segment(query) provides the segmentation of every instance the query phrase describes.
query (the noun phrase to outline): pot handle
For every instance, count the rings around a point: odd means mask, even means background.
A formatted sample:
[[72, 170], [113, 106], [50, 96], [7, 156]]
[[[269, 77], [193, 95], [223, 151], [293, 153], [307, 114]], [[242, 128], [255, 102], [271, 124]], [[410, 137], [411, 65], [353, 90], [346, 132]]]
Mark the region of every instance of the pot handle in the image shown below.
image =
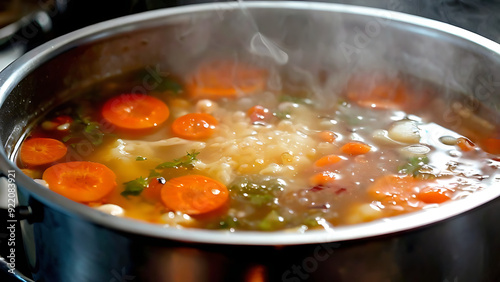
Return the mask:
[[[17, 193], [17, 187], [15, 181], [15, 170], [9, 170], [6, 175], [0, 172], [0, 210], [2, 215], [2, 219], [6, 224], [9, 233], [6, 238], [9, 238], [11, 233], [14, 233], [14, 239], [17, 226], [20, 220], [27, 219], [31, 214], [31, 207], [26, 207], [18, 206]], [[7, 259], [0, 255], [0, 271], [12, 279], [19, 281], [29, 282], [34, 281], [23, 274], [9, 263], [10, 258], [7, 255]], [[3, 243], [7, 244], [7, 249], [10, 251], [11, 247], [9, 244], [10, 240], [6, 239]], [[18, 243], [23, 242], [19, 235]], [[14, 253], [14, 260], [16, 262], [15, 251]], [[17, 261], [19, 261], [18, 257]]]

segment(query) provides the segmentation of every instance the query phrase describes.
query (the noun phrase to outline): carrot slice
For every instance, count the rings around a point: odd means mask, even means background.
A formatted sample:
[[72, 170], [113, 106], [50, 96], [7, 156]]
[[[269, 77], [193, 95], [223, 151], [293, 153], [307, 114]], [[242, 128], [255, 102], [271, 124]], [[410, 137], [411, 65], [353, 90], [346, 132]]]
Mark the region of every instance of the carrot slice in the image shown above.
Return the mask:
[[368, 145], [364, 143], [358, 142], [350, 142], [348, 143], [347, 143], [341, 147], [341, 151], [346, 154], [353, 155], [359, 155], [367, 153], [371, 150], [371, 147]]
[[165, 206], [170, 209], [191, 215], [204, 214], [215, 210], [223, 206], [228, 200], [229, 193], [225, 185], [211, 178], [199, 175], [188, 175], [170, 179], [164, 186], [161, 191], [161, 198]]
[[334, 173], [329, 171], [322, 171], [324, 172], [317, 173], [312, 176], [310, 180], [310, 184], [313, 186], [324, 186], [335, 181], [336, 177]]
[[262, 106], [258, 105], [257, 105], [255, 106], [254, 106], [247, 111], [247, 114], [250, 118], [252, 122], [262, 121], [269, 118], [271, 116], [271, 112], [266, 108]]
[[314, 165], [318, 167], [322, 167], [335, 164], [342, 160], [339, 156], [335, 155], [326, 155], [317, 160], [314, 164]]
[[165, 184], [165, 180], [160, 180], [163, 178], [153, 178], [149, 183], [147, 188], [144, 189], [141, 195], [142, 195], [148, 200], [152, 202], [155, 202], [160, 201], [161, 197], [161, 190], [164, 186]]
[[417, 195], [417, 199], [423, 202], [428, 203], [435, 203], [439, 204], [449, 200], [452, 199], [447, 195], [449, 192], [449, 190], [444, 188], [438, 187], [433, 187], [429, 186], [420, 190], [420, 191]]
[[487, 138], [487, 139], [483, 141], [483, 146], [485, 151], [492, 154], [500, 154], [500, 139], [498, 138]]
[[172, 132], [177, 136], [186, 139], [193, 140], [204, 139], [210, 137], [213, 133], [218, 122], [212, 115], [204, 113], [191, 113], [180, 117], [175, 120], [172, 124]]
[[226, 60], [216, 60], [214, 61], [207, 61], [198, 66], [195, 72], [188, 78], [186, 86], [187, 91], [192, 97], [201, 98], [212, 98], [235, 97], [241, 94], [247, 94], [264, 90], [267, 79], [267, 73], [265, 70], [249, 64], [241, 62]]
[[62, 195], [76, 202], [90, 202], [98, 200], [102, 198], [108, 194], [117, 186], [115, 173], [103, 164], [91, 162], [78, 161], [76, 162], [61, 163], [50, 167], [43, 173], [43, 179], [48, 183], [50, 190]]
[[102, 109], [102, 114], [104, 119], [118, 127], [126, 129], [149, 129], [157, 126], [166, 121], [169, 116], [169, 109], [163, 101], [151, 96], [140, 94], [123, 94], [109, 99], [104, 105]]
[[381, 74], [356, 75], [348, 82], [347, 89], [347, 98], [361, 106], [370, 108], [391, 109], [399, 108], [409, 101], [409, 99], [406, 88], [400, 80], [396, 78], [389, 78]]
[[415, 192], [415, 188], [418, 181], [414, 177], [410, 176], [389, 175], [385, 175], [375, 180], [373, 184], [368, 187], [368, 194], [370, 195], [375, 199], [383, 202], [391, 201], [398, 205], [408, 206], [408, 200], [411, 200], [412, 196]]
[[457, 145], [462, 151], [467, 152], [475, 149], [475, 144], [467, 138], [461, 137], [457, 139]]
[[328, 142], [330, 143], [334, 142], [337, 137], [334, 132], [330, 131], [320, 131], [318, 135], [320, 139], [324, 142]]
[[20, 158], [23, 164], [30, 166], [35, 166], [47, 164], [54, 162], [59, 160], [65, 156], [67, 152], [67, 147], [61, 142], [55, 139], [49, 138], [33, 138], [25, 141], [21, 147], [20, 152]]

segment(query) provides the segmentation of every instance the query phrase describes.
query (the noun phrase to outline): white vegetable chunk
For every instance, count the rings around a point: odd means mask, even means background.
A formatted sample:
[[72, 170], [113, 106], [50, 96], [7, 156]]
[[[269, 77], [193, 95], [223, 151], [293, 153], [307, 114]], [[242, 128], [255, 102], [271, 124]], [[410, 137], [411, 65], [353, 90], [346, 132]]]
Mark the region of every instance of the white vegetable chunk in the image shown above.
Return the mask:
[[124, 209], [117, 205], [111, 204], [105, 204], [95, 208], [96, 209], [102, 212], [115, 216], [122, 217], [124, 214]]
[[398, 142], [392, 139], [388, 136], [389, 134], [387, 130], [378, 129], [380, 130], [374, 130], [372, 137], [373, 135], [373, 140], [377, 142], [380, 145], [400, 145], [403, 143], [399, 142]]
[[420, 131], [415, 121], [407, 120], [403, 120], [395, 123], [393, 125], [388, 132], [388, 136], [392, 139], [399, 142], [410, 144], [414, 144], [419, 143], [421, 137], [420, 135]]

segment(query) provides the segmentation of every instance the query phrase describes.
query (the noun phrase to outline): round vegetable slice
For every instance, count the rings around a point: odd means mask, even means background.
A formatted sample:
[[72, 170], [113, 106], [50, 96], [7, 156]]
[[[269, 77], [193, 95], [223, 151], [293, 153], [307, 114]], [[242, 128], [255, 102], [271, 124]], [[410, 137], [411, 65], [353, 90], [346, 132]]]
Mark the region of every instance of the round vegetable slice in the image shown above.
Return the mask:
[[267, 73], [265, 70], [249, 64], [241, 62], [228, 60], [216, 60], [212, 61], [207, 61], [199, 65], [195, 72], [188, 78], [186, 87], [188, 92], [191, 96], [200, 98], [235, 97], [239, 94], [247, 94], [259, 91], [264, 89], [267, 79]]
[[323, 167], [335, 164], [342, 160], [343, 159], [336, 155], [326, 155], [317, 160], [314, 164], [317, 167]]
[[225, 185], [211, 178], [199, 175], [188, 175], [170, 179], [163, 187], [161, 191], [161, 197], [165, 206], [173, 210], [192, 215], [203, 214], [213, 211], [221, 207], [227, 202], [229, 194]]
[[65, 156], [67, 152], [67, 147], [61, 142], [55, 139], [49, 138], [33, 138], [25, 141], [22, 145], [20, 151], [20, 158], [23, 164], [30, 166], [35, 166], [47, 164], [54, 162], [59, 160]]
[[216, 118], [209, 114], [203, 113], [191, 113], [180, 117], [175, 120], [172, 124], [172, 130], [175, 135], [182, 138], [187, 139], [193, 140], [204, 139], [210, 137], [213, 133], [218, 122]]
[[397, 78], [390, 78], [384, 75], [378, 74], [360, 74], [351, 78], [347, 86], [347, 98], [361, 106], [369, 108], [388, 109], [395, 109], [399, 108], [409, 101], [408, 92], [402, 81]]
[[434, 203], [439, 204], [452, 199], [448, 196], [449, 190], [441, 187], [435, 187], [430, 186], [423, 188], [417, 195], [417, 199], [423, 202], [428, 203]]
[[159, 177], [157, 178], [153, 178], [149, 183], [147, 189], [146, 187], [142, 193], [142, 196], [151, 202], [155, 202], [160, 201], [161, 197], [161, 190], [165, 184], [166, 182], [164, 178], [163, 177]]
[[140, 94], [124, 94], [108, 99], [102, 109], [102, 114], [104, 119], [120, 128], [129, 129], [149, 129], [157, 126], [166, 121], [169, 116], [169, 108], [163, 101], [151, 96]]
[[43, 178], [49, 186], [50, 190], [62, 195], [72, 200], [79, 202], [90, 202], [99, 200], [111, 192], [117, 186], [115, 173], [104, 165], [99, 163], [80, 161], [72, 162], [58, 164], [50, 167], [43, 173]]
[[365, 143], [353, 141], [353, 142], [346, 143], [346, 144], [341, 147], [341, 151], [346, 154], [353, 155], [358, 155], [368, 153], [371, 149], [371, 147]]

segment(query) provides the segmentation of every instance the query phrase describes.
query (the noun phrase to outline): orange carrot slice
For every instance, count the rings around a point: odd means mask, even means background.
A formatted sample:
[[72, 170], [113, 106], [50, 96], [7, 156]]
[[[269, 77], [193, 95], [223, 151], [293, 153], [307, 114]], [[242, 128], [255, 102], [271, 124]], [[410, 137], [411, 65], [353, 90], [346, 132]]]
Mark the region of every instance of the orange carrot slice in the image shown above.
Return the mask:
[[186, 88], [188, 92], [192, 97], [201, 98], [212, 98], [235, 97], [241, 94], [247, 94], [264, 90], [267, 79], [267, 72], [263, 69], [257, 67], [246, 63], [228, 60], [216, 60], [202, 63], [191, 76], [187, 80]]
[[371, 150], [371, 147], [365, 143], [353, 141], [346, 144], [341, 147], [341, 151], [346, 154], [353, 155], [359, 155], [367, 153]]
[[447, 201], [451, 199], [448, 195], [449, 191], [448, 189], [437, 187], [428, 186], [420, 190], [420, 191], [417, 195], [417, 199], [423, 202], [428, 203], [434, 203], [439, 204]]
[[161, 191], [161, 198], [165, 206], [170, 209], [191, 215], [204, 214], [215, 210], [223, 206], [228, 200], [229, 193], [225, 185], [211, 178], [199, 175], [188, 175], [170, 179], [164, 186]]
[[335, 164], [342, 160], [339, 156], [335, 155], [326, 155], [317, 160], [314, 164], [317, 167], [323, 167]]
[[334, 142], [337, 136], [336, 136], [334, 132], [330, 131], [320, 131], [318, 135], [320, 139], [324, 142], [328, 142], [330, 143]]
[[118, 127], [125, 129], [148, 129], [156, 127], [166, 121], [169, 115], [169, 109], [163, 101], [151, 96], [140, 94], [123, 94], [109, 99], [104, 105], [102, 109], [102, 114], [104, 119]]
[[247, 111], [247, 114], [250, 118], [252, 122], [263, 121], [271, 116], [271, 112], [266, 108], [262, 106], [258, 105], [254, 106]]
[[312, 176], [310, 180], [310, 184], [313, 186], [324, 186], [335, 181], [336, 177], [334, 173], [329, 171], [322, 171], [324, 172], [317, 173]]
[[399, 108], [405, 104], [409, 99], [406, 88], [400, 80], [396, 78], [389, 78], [380, 74], [366, 74], [354, 76], [347, 85], [347, 98], [352, 101], [363, 107], [386, 109], [392, 109]]
[[67, 151], [67, 147], [61, 142], [55, 139], [49, 138], [33, 138], [25, 141], [22, 145], [20, 151], [20, 158], [22, 163], [28, 166], [35, 166], [47, 164], [58, 161], [66, 155]]
[[368, 194], [372, 196], [375, 199], [383, 202], [388, 201], [392, 201], [396, 204], [406, 206], [408, 202], [412, 197], [415, 192], [415, 188], [418, 181], [414, 177], [410, 176], [389, 175], [385, 175], [375, 180], [373, 184], [368, 187]]
[[203, 113], [191, 113], [180, 117], [175, 120], [172, 124], [172, 132], [177, 136], [185, 139], [194, 140], [204, 139], [210, 137], [213, 133], [215, 129], [218, 122], [216, 118], [209, 114]]
[[163, 179], [163, 183], [157, 178], [153, 178], [149, 183], [147, 188], [144, 189], [141, 195], [148, 200], [152, 202], [156, 202], [161, 200], [161, 189], [163, 188], [165, 184], [165, 183]]
[[76, 202], [90, 202], [99, 200], [110, 193], [117, 186], [115, 173], [104, 165], [99, 163], [80, 161], [75, 162], [62, 163], [49, 167], [43, 174], [43, 179], [48, 183], [50, 190], [62, 195]]
[[488, 138], [483, 141], [483, 146], [485, 151], [492, 154], [500, 154], [500, 139], [498, 138]]
[[468, 139], [463, 137], [459, 137], [457, 140], [457, 145], [462, 151], [467, 152], [475, 149], [475, 144], [471, 141]]

